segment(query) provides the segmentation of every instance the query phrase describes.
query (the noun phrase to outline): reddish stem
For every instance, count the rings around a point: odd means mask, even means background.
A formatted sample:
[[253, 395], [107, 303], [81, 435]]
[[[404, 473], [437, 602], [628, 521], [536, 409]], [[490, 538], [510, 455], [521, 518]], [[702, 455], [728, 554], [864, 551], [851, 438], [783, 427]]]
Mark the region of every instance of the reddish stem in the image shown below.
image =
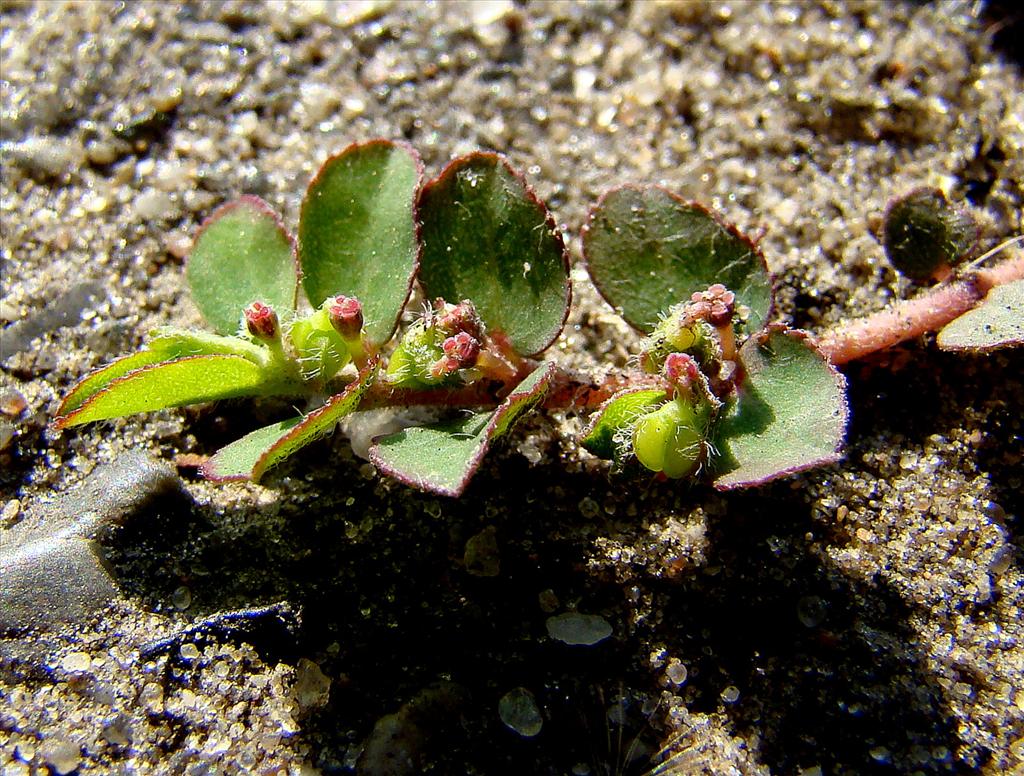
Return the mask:
[[818, 346], [834, 365], [840, 365], [863, 357], [932, 331], [938, 330], [975, 307], [993, 287], [1024, 278], [1024, 256], [1017, 256], [988, 269], [973, 271], [961, 278], [938, 286], [921, 297], [899, 302], [890, 308], [863, 318], [843, 323], [825, 332], [817, 341]]
[[[419, 390], [393, 388], [380, 381], [372, 385], [360, 404], [361, 410], [408, 406], [493, 407], [537, 365], [534, 361], [524, 361], [524, 367], [516, 379], [507, 383], [491, 380], [482, 380], [464, 387], [445, 389], [432, 388]], [[612, 372], [599, 377], [574, 370], [558, 369], [544, 401], [544, 407], [549, 410], [568, 409], [580, 410], [597, 408], [613, 395], [625, 388], [638, 387], [668, 387], [661, 377], [636, 371], [622, 373]]]

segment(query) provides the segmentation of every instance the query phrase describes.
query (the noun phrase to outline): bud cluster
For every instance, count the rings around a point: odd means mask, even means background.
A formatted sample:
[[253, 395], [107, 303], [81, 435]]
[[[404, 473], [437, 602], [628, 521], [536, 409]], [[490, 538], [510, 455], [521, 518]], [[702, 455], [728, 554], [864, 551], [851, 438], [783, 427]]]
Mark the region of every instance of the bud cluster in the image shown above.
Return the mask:
[[689, 390], [693, 384], [701, 379], [701, 372], [698, 364], [692, 356], [682, 353], [671, 353], [666, 357], [663, 373], [667, 380], [678, 389]]
[[452, 375], [459, 369], [474, 367], [481, 350], [483, 334], [483, 325], [472, 303], [468, 299], [454, 305], [448, 304], [442, 299], [436, 299], [433, 304], [432, 315], [433, 328], [441, 335], [446, 335], [441, 344], [443, 355], [431, 365], [430, 370], [432, 377], [439, 379]]
[[436, 299], [433, 304], [432, 313], [433, 324], [437, 330], [447, 336], [451, 336], [460, 333], [465, 333], [477, 340], [482, 340], [484, 335], [484, 327], [472, 301], [464, 300], [454, 305], [446, 303], [443, 299]]
[[473, 370], [484, 353], [485, 328], [472, 302], [465, 300], [453, 305], [437, 298], [428, 308], [424, 316], [409, 328], [389, 360], [386, 377], [391, 384], [404, 387], [427, 387], [437, 385], [457, 376], [470, 380], [478, 374]]
[[481, 350], [481, 342], [467, 332], [461, 332], [446, 338], [442, 344], [442, 348], [444, 355], [431, 366], [431, 374], [438, 378], [450, 375], [461, 368], [468, 368], [474, 366]]
[[682, 326], [688, 326], [703, 319], [716, 327], [724, 326], [730, 323], [735, 310], [735, 294], [727, 289], [723, 284], [715, 283], [703, 292], [694, 292], [691, 296], [691, 300], [683, 306], [681, 321]]

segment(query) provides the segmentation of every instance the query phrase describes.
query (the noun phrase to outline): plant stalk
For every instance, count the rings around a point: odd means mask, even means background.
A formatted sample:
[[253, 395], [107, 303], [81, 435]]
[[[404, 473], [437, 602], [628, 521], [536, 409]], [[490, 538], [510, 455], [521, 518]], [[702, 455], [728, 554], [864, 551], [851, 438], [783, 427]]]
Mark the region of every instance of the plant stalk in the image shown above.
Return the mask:
[[[891, 347], [905, 341], [942, 328], [978, 305], [994, 287], [1018, 280], [1024, 279], [1024, 255], [1019, 254], [988, 269], [972, 269], [959, 278], [946, 282], [917, 298], [899, 302], [887, 309], [860, 319], [842, 323], [825, 332], [815, 343], [833, 365], [841, 365]], [[1005, 243], [1002, 248], [1020, 239], [1016, 238], [1009, 243]]]

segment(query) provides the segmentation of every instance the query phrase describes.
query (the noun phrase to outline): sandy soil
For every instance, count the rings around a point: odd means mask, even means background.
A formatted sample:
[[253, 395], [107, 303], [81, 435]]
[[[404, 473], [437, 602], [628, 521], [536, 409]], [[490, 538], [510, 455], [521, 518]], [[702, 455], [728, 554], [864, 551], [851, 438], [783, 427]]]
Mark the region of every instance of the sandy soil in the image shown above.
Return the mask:
[[[1020, 66], [992, 48], [993, 23], [968, 3], [540, 2], [498, 3], [1, 3], [0, 36], [2, 323], [0, 709], [0, 771], [7, 774], [209, 773], [708, 774], [1011, 773], [1024, 768], [1024, 631], [1021, 538], [1023, 364], [1019, 352], [980, 357], [942, 354], [926, 339], [875, 363], [848, 366], [853, 414], [846, 457], [837, 465], [736, 495], [613, 475], [574, 444], [580, 417], [537, 417], [494, 453], [460, 501], [431, 498], [379, 477], [337, 437], [310, 447], [259, 486], [214, 486], [170, 467], [177, 453], [208, 454], [281, 408], [231, 403], [133, 418], [54, 436], [45, 430], [61, 396], [85, 372], [137, 346], [153, 325], [200, 325], [184, 286], [182, 264], [196, 225], [218, 204], [246, 192], [267, 198], [294, 225], [305, 184], [322, 160], [357, 139], [407, 138], [434, 175], [450, 157], [481, 147], [506, 153], [550, 204], [578, 262], [579, 226], [600, 192], [623, 182], [660, 182], [756, 234], [779, 281], [779, 317], [812, 332], [918, 291], [888, 268], [871, 228], [890, 197], [924, 183], [942, 186], [978, 218], [986, 247], [1021, 230], [1024, 171], [1024, 95]], [[581, 368], [624, 363], [636, 339], [574, 269], [574, 311], [551, 357]], [[603, 616], [613, 635], [595, 646], [569, 646], [547, 637], [548, 616], [573, 611]], [[502, 724], [499, 699], [520, 686], [532, 692], [544, 726], [527, 738]], [[466, 542], [490, 554], [467, 564]]]

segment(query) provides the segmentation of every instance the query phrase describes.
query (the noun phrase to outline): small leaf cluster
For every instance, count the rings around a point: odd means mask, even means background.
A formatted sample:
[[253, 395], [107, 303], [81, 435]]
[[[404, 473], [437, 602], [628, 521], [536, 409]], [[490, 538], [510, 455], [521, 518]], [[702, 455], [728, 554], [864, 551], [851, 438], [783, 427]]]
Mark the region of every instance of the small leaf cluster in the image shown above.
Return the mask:
[[[271, 468], [359, 411], [427, 405], [440, 408], [437, 421], [374, 437], [368, 457], [383, 472], [419, 489], [452, 496], [461, 495], [490, 446], [526, 414], [541, 407], [596, 411], [581, 441], [586, 449], [621, 469], [645, 470], [666, 479], [706, 479], [721, 489], [749, 487], [839, 458], [848, 417], [845, 379], [807, 334], [773, 322], [774, 284], [758, 246], [707, 209], [654, 185], [612, 189], [594, 205], [582, 230], [585, 265], [600, 293], [645, 339], [629, 367], [584, 380], [541, 358], [565, 324], [571, 297], [568, 254], [554, 218], [517, 171], [501, 155], [479, 152], [457, 158], [426, 183], [418, 154], [405, 143], [378, 140], [351, 146], [326, 161], [305, 191], [295, 236], [265, 202], [250, 196], [220, 207], [200, 228], [185, 271], [192, 297], [214, 333], [162, 328], [152, 332], [144, 348], [86, 376], [64, 399], [54, 425], [61, 428], [152, 410], [224, 399], [277, 396], [303, 400], [310, 409], [255, 430], [211, 455], [200, 469], [209, 480], [258, 480]], [[937, 235], [932, 226], [916, 227], [923, 205], [916, 200], [910, 210], [894, 207], [886, 245], [921, 258], [920, 235]], [[957, 218], [931, 215], [928, 224], [946, 225], [938, 240], [947, 248], [965, 228]], [[416, 283], [425, 302], [419, 312], [407, 308]]]
[[[883, 242], [889, 262], [901, 273], [914, 280], [955, 281], [954, 266], [973, 255], [978, 242], [979, 230], [970, 213], [951, 204], [943, 191], [922, 186], [892, 200], [886, 210], [883, 226]], [[941, 327], [937, 339], [938, 345], [944, 350], [983, 352], [1024, 343], [1024, 280], [1018, 279], [984, 290], [982, 302]], [[978, 264], [1011, 244], [1021, 242], [1018, 237], [979, 258]]]
[[596, 287], [630, 324], [648, 335], [637, 360], [642, 370], [660, 377], [665, 387], [626, 390], [608, 400], [593, 419], [583, 441], [584, 447], [623, 466], [635, 461], [671, 479], [705, 474], [721, 490], [755, 485], [836, 459], [841, 451], [847, 419], [845, 378], [833, 369], [804, 333], [769, 323], [773, 305], [773, 283], [758, 246], [703, 207], [656, 186], [630, 187], [611, 190], [592, 210], [583, 231], [584, 258]]

